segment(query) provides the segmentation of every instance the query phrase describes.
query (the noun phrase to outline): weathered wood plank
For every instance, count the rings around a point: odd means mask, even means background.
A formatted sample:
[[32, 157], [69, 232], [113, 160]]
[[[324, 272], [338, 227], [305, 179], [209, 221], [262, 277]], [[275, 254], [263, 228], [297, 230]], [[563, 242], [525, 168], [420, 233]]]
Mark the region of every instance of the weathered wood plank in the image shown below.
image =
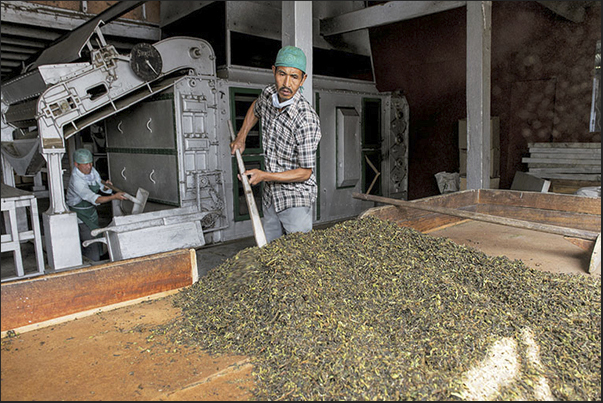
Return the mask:
[[581, 174], [573, 173], [575, 174], [557, 173], [542, 173], [534, 172], [530, 171], [530, 173], [536, 176], [547, 179], [561, 179], [572, 180], [595, 181], [601, 181], [601, 174]]
[[597, 198], [582, 197], [573, 195], [520, 191], [516, 191], [500, 189], [495, 190], [491, 189], [486, 190], [482, 189], [479, 194], [479, 204], [483, 204], [502, 205], [529, 208], [535, 208], [588, 214], [601, 215], [601, 200]]
[[560, 226], [565, 227], [582, 229], [590, 231], [600, 232], [601, 228], [601, 216], [592, 214], [582, 214], [562, 211], [533, 208], [529, 208], [514, 206], [507, 206], [487, 204], [480, 204], [477, 209], [477, 212], [485, 214], [511, 218]]
[[427, 212], [415, 209], [409, 209], [397, 206], [390, 205], [372, 208], [362, 213], [359, 217], [372, 216], [388, 221], [395, 222], [398, 226], [412, 228], [421, 232], [427, 232], [448, 226], [457, 224], [467, 219], [436, 213]]
[[583, 143], [567, 142], [563, 143], [559, 142], [551, 143], [536, 142], [538, 143], [531, 142], [527, 143], [529, 148], [537, 148], [535, 147], [544, 148], [578, 148], [601, 149], [601, 143]]
[[[458, 223], [465, 221], [465, 219], [417, 209], [411, 209], [403, 207], [390, 205], [385, 205], [372, 208], [360, 214], [358, 218], [362, 218], [366, 214], [390, 221], [394, 221], [398, 223], [402, 226], [410, 227], [422, 232], [429, 231], [440, 227]], [[475, 210], [475, 206], [479, 194], [477, 190], [466, 190], [466, 191], [450, 193], [412, 201], [411, 203], [426, 204], [432, 206], [450, 208], [461, 208], [465, 210]]]
[[544, 158], [555, 159], [559, 158], [566, 159], [576, 159], [578, 160], [586, 158], [587, 159], [594, 159], [601, 158], [601, 150], [582, 151], [578, 151], [570, 153], [566, 151], [564, 152], [537, 152], [530, 150], [530, 158]]
[[4, 331], [92, 309], [184, 287], [192, 284], [197, 277], [196, 257], [194, 249], [174, 251], [68, 271], [13, 282], [1, 283], [1, 330]]
[[408, 208], [416, 208], [448, 215], [499, 224], [507, 226], [522, 228], [561, 235], [567, 236], [578, 237], [586, 239], [595, 239], [601, 234], [596, 232], [577, 229], [521, 220], [505, 217], [488, 215], [480, 213], [458, 209], [454, 209], [442, 207], [423, 205], [402, 200], [393, 199], [380, 196], [369, 195], [360, 193], [353, 193], [352, 197], [364, 200], [371, 200]]
[[532, 153], [541, 153], [553, 155], [561, 155], [575, 153], [583, 154], [588, 155], [601, 155], [601, 148], [549, 148], [533, 147], [528, 150]]
[[563, 164], [551, 162], [552, 163], [532, 163], [528, 164], [528, 168], [578, 168], [582, 167], [591, 168], [600, 168], [601, 165], [599, 161], [595, 164], [581, 164], [577, 163], [569, 164]]
[[570, 174], [601, 174], [601, 166], [589, 166], [585, 165], [580, 167], [555, 167], [537, 168], [529, 167], [529, 173], [534, 174], [551, 174], [555, 173]]
[[568, 237], [563, 237], [571, 243], [575, 245], [588, 252], [593, 252], [594, 244], [595, 246], [596, 241], [584, 240], [584, 239]]
[[547, 158], [539, 157], [541, 158], [527, 157], [523, 157], [522, 160], [523, 163], [551, 163], [554, 159], [555, 163], [562, 164], [597, 165], [601, 165], [601, 159], [589, 158], [579, 159], [565, 158], [555, 157]]

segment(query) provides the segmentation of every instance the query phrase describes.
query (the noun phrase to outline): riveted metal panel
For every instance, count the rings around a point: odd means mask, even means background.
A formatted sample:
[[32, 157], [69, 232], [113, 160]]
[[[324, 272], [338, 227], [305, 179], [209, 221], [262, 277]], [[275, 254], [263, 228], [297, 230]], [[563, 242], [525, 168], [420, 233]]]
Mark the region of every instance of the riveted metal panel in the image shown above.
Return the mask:
[[135, 196], [138, 189], [140, 187], [150, 192], [148, 200], [173, 205], [179, 205], [178, 173], [177, 156], [174, 154], [142, 153], [138, 150], [131, 150], [131, 152], [116, 152], [108, 153], [110, 176], [111, 180], [115, 186]]
[[174, 128], [173, 103], [171, 99], [160, 99], [140, 103], [130, 108], [126, 111], [106, 119], [107, 141], [107, 146], [112, 149], [117, 148], [131, 148], [154, 149], [156, 148], [175, 149], [176, 147]]

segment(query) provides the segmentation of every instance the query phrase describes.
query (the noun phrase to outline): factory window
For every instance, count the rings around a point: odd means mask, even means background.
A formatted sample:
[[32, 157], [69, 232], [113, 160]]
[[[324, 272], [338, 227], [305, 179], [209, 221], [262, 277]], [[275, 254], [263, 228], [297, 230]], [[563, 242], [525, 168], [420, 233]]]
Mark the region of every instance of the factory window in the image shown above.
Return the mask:
[[[239, 88], [231, 87], [229, 92], [230, 100], [231, 122], [233, 123], [234, 135], [236, 135], [242, 126], [246, 113], [253, 102], [261, 92], [261, 89], [243, 88]], [[262, 152], [261, 132], [260, 125], [256, 124], [250, 131], [247, 137], [245, 150], [242, 156], [246, 169], [264, 169], [264, 162]], [[238, 168], [235, 156], [232, 156], [232, 163], [234, 201], [235, 221], [242, 221], [249, 220], [250, 218], [245, 195], [242, 183], [238, 178]], [[262, 214], [261, 202], [262, 196], [261, 186], [252, 186], [252, 189], [260, 217]]]
[[[233, 127], [236, 135], [242, 126], [244, 119], [248, 109], [253, 102], [258, 97], [262, 89], [240, 88], [230, 87], [230, 100], [231, 120], [233, 123]], [[247, 137], [244, 155], [253, 154], [257, 154], [262, 152], [261, 136], [260, 125], [258, 124], [253, 128], [251, 129]]]
[[381, 144], [382, 140], [381, 123], [381, 99], [373, 99], [363, 98], [362, 119], [362, 188], [364, 193], [378, 195], [382, 195], [381, 178]]

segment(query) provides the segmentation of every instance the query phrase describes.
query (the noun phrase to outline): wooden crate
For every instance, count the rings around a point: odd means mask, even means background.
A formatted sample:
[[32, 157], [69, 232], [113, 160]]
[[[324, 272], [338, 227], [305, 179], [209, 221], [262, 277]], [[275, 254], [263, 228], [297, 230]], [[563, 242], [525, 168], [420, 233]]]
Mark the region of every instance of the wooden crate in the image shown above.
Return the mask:
[[[411, 202], [420, 205], [442, 207], [469, 211], [504, 217], [596, 232], [601, 232], [601, 199], [597, 198], [560, 194], [509, 190], [487, 189], [468, 190], [415, 200]], [[422, 210], [391, 205], [369, 208], [358, 217], [369, 215], [392, 221], [401, 226], [410, 227], [422, 232], [426, 232], [465, 221], [466, 219], [449, 215]]]
[[1, 283], [1, 332], [9, 330], [26, 330], [72, 319], [79, 316], [86, 316], [99, 310], [107, 310], [120, 305], [136, 302], [145, 297], [164, 295], [190, 285], [198, 280], [195, 249], [185, 249], [78, 269], [54, 273], [34, 278]]

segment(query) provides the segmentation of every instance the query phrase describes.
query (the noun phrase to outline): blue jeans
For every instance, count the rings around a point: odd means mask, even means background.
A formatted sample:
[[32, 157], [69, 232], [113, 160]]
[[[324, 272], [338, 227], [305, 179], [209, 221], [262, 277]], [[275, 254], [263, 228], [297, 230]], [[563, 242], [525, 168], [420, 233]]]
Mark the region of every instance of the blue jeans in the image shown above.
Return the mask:
[[312, 207], [295, 207], [286, 209], [276, 214], [273, 204], [263, 209], [263, 226], [267, 242], [274, 240], [285, 234], [297, 232], [308, 232], [312, 230]]

